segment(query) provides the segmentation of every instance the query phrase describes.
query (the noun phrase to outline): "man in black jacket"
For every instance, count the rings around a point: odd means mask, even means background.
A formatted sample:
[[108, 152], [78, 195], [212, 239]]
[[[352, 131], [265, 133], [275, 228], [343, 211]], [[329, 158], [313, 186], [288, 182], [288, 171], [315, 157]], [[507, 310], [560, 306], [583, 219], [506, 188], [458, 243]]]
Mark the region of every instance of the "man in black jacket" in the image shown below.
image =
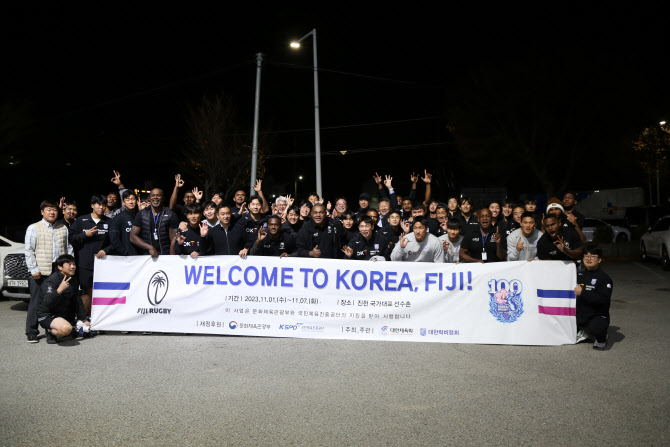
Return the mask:
[[160, 255], [166, 255], [170, 254], [171, 243], [175, 236], [179, 223], [176, 215], [170, 208], [163, 206], [163, 192], [160, 188], [155, 188], [150, 191], [150, 206], [138, 212], [133, 223], [130, 235], [130, 241], [138, 250], [139, 254], [149, 254], [154, 258]]
[[249, 255], [272, 256], [287, 257], [295, 250], [295, 238], [293, 234], [282, 230], [281, 219], [277, 214], [269, 218], [267, 222], [267, 233], [262, 225], [258, 231], [256, 241], [250, 251]]
[[297, 251], [296, 249], [297, 256], [302, 257], [328, 258], [332, 259], [341, 257], [341, 247], [340, 236], [345, 230], [340, 222], [326, 216], [326, 208], [321, 203], [313, 206], [310, 220], [305, 222], [298, 234], [296, 241]]
[[111, 254], [121, 256], [132, 256], [137, 254], [135, 247], [130, 241], [130, 234], [135, 217], [137, 213], [137, 198], [134, 192], [130, 190], [124, 190], [122, 194], [123, 207], [121, 212], [113, 218], [110, 224], [109, 235], [111, 247]]
[[248, 234], [243, 226], [232, 221], [232, 213], [231, 208], [227, 205], [221, 205], [217, 207], [217, 214], [219, 218], [220, 224], [211, 228], [204, 222], [200, 224], [200, 247], [203, 253], [207, 255], [238, 255], [244, 259], [255, 240], [248, 238]]
[[551, 214], [544, 218], [545, 233], [540, 238], [537, 243], [537, 257], [542, 260], [563, 260], [574, 261], [581, 258], [583, 251], [583, 245], [579, 236], [575, 230], [561, 225], [561, 221], [555, 215]]
[[91, 296], [93, 285], [93, 270], [95, 258], [102, 258], [110, 251], [109, 232], [109, 220], [104, 214], [107, 198], [101, 195], [93, 195], [91, 199], [92, 212], [77, 218], [71, 227], [69, 236], [71, 245], [78, 248], [78, 266], [79, 270], [78, 277], [83, 292], [82, 298], [86, 311], [90, 316], [91, 304]]
[[576, 319], [579, 330], [577, 336], [577, 342], [590, 338], [595, 338], [593, 349], [602, 350], [606, 348], [607, 338], [607, 332], [610, 320], [609, 312], [613, 287], [613, 283], [610, 277], [599, 268], [602, 261], [602, 249], [594, 244], [588, 244], [584, 251], [583, 262], [584, 270], [578, 271], [577, 281], [578, 285], [575, 287], [576, 303]]
[[57, 271], [54, 271], [46, 280], [41, 287], [37, 313], [39, 324], [47, 331], [47, 344], [54, 344], [58, 342], [57, 337], [63, 337], [74, 333], [73, 326], [76, 320], [80, 320], [86, 326], [90, 327], [90, 323], [86, 318], [86, 312], [81, 297], [77, 281], [73, 276], [76, 270], [75, 259], [70, 255], [60, 255], [56, 261]]
[[361, 260], [384, 261], [390, 261], [390, 255], [392, 251], [390, 243], [384, 236], [375, 230], [374, 220], [369, 216], [363, 216], [358, 224], [359, 232], [341, 251], [350, 259]]
[[200, 253], [200, 230], [201, 224], [205, 224], [205, 226], [210, 227], [206, 220], [201, 222], [202, 218], [202, 213], [200, 205], [196, 203], [192, 203], [184, 206], [184, 212], [187, 218], [187, 224], [185, 229], [181, 228], [178, 230], [176, 236], [173, 241], [173, 248], [172, 253], [178, 255], [188, 255], [195, 259]]

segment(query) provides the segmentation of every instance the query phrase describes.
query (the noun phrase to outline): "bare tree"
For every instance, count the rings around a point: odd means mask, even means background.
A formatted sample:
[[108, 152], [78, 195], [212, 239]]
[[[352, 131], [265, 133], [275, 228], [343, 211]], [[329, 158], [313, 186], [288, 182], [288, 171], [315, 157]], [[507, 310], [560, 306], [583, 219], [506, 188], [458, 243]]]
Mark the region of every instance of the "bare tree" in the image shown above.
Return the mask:
[[649, 189], [650, 199], [652, 193], [651, 180], [655, 172], [656, 177], [657, 204], [660, 204], [660, 175], [665, 170], [670, 152], [670, 127], [665, 121], [657, 125], [646, 128], [633, 140], [632, 145], [637, 159], [643, 170], [648, 174], [649, 182]]
[[[221, 95], [212, 97], [204, 96], [199, 107], [189, 109], [187, 119], [190, 141], [181, 163], [184, 169], [201, 185], [206, 198], [217, 192], [223, 192], [228, 199], [236, 188], [249, 183], [251, 154], [251, 133], [241, 131], [234, 106], [228, 97]], [[259, 140], [259, 159], [257, 176], [262, 179], [265, 169], [265, 161], [268, 153], [263, 140]]]

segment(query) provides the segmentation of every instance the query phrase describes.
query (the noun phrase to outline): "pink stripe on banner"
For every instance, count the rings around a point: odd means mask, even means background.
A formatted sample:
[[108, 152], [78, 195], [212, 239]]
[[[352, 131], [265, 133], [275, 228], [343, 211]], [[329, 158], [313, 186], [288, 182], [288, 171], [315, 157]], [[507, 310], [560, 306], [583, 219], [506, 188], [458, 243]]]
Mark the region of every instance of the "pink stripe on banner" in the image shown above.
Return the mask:
[[92, 298], [92, 305], [106, 305], [125, 304], [126, 302], [126, 298], [124, 295], [123, 297], [113, 298]]
[[575, 316], [575, 308], [567, 307], [559, 307], [543, 306], [539, 305], [538, 310], [540, 314], [552, 315], [563, 316]]

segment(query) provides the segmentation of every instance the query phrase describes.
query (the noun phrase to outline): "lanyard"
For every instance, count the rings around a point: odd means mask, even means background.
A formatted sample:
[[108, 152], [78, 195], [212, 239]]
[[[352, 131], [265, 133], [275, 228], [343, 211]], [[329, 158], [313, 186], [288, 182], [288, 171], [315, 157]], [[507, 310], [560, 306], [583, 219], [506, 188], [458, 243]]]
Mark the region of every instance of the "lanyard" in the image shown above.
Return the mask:
[[483, 231], [482, 233], [481, 229], [480, 228], [480, 233], [482, 237], [482, 250], [484, 253], [485, 249], [485, 244], [488, 238], [491, 234], [491, 232], [488, 233], [485, 238]]
[[157, 230], [158, 222], [162, 213], [162, 211], [157, 214], [158, 215], [154, 214], [153, 209], [152, 212], [154, 222], [155, 228]]

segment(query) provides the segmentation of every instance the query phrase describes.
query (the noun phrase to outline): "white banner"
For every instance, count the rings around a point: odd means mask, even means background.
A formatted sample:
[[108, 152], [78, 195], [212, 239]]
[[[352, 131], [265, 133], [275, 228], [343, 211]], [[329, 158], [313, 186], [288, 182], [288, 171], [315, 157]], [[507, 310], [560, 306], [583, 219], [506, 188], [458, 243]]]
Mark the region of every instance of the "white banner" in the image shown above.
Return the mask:
[[575, 298], [576, 273], [574, 264], [557, 261], [525, 261], [482, 264], [451, 264], [380, 262], [299, 258], [217, 256], [201, 257], [161, 256], [155, 260], [147, 256], [123, 257], [108, 256], [95, 262], [92, 315], [93, 327], [98, 330], [171, 332], [337, 339], [536, 345], [574, 344], [576, 339]]

